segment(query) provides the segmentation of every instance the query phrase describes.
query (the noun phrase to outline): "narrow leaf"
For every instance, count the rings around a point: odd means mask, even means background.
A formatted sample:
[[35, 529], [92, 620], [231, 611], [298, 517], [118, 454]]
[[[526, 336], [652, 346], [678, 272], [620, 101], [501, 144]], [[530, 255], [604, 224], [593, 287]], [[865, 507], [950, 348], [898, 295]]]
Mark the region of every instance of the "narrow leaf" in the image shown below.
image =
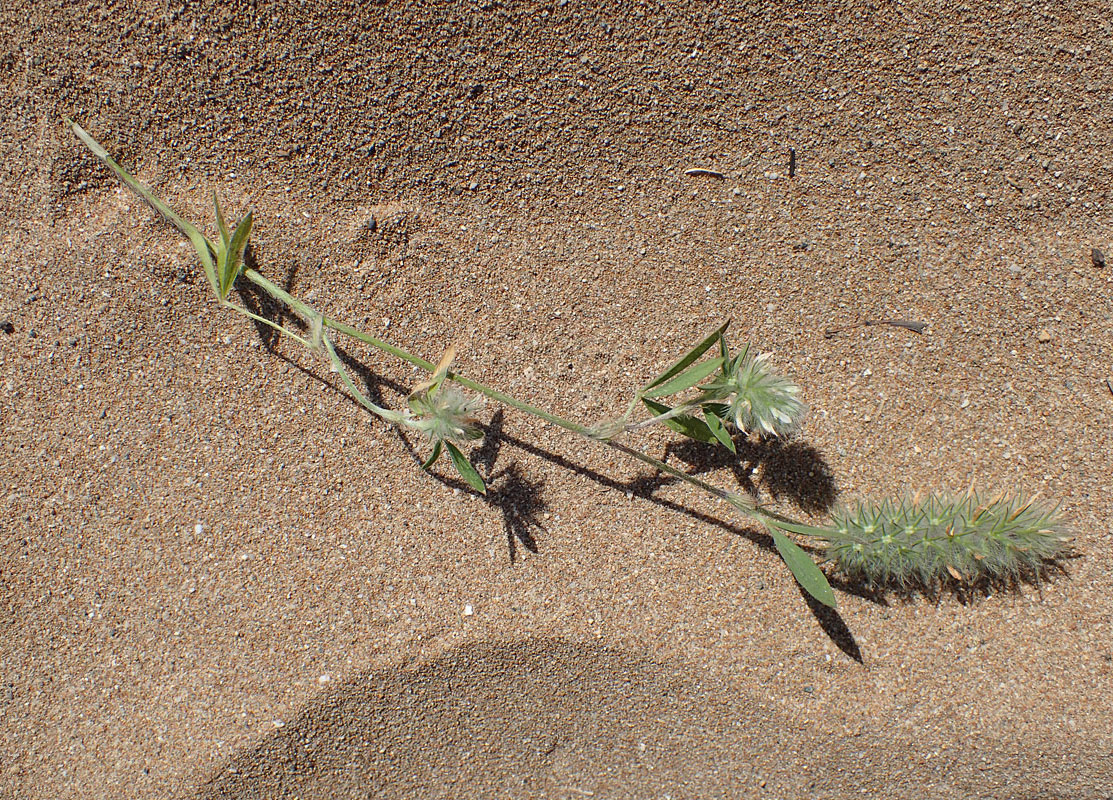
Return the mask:
[[706, 408], [704, 408], [703, 413], [708, 428], [712, 434], [719, 442], [733, 453], [737, 452], [733, 439], [718, 416]]
[[427, 470], [438, 460], [442, 452], [442, 441], [438, 440], [435, 444], [432, 452], [428, 459], [422, 464], [422, 469]]
[[216, 192], [213, 191], [213, 206], [216, 210], [216, 225], [219, 235], [216, 240], [216, 276], [220, 283], [220, 300], [225, 299], [228, 295], [228, 227], [225, 223], [223, 214], [220, 214], [220, 201], [216, 199]]
[[214, 189], [213, 194], [213, 200], [216, 220], [221, 241], [227, 250], [230, 239], [230, 234], [221, 209], [216, 191]]
[[238, 225], [232, 237], [229, 247], [229, 251], [236, 260], [238, 262], [247, 244], [252, 227], [253, 221], [253, 216], [250, 211]]
[[649, 383], [643, 388], [643, 392], [653, 388], [675, 376], [692, 364], [720, 339], [730, 323], [729, 319], [707, 336], [672, 366]]
[[237, 275], [243, 250], [247, 243], [252, 224], [252, 216], [249, 212], [235, 230], [227, 250], [226, 261], [222, 275], [222, 291], [225, 298], [231, 289]]
[[438, 363], [433, 370], [429, 379], [418, 384], [411, 392], [411, 397], [427, 391], [432, 394], [436, 392], [447, 375], [455, 357], [456, 349], [453, 344], [445, 352]]
[[204, 268], [206, 276], [214, 293], [219, 297], [220, 289], [211, 254], [217, 249], [196, 227], [186, 221], [160, 199], [148, 188], [133, 177], [110, 157], [106, 150], [91, 136], [72, 120], [67, 117], [66, 121], [76, 136], [130, 188], [138, 194], [160, 214], [190, 240]]
[[226, 299], [228, 292], [228, 288], [226, 284], [228, 256], [228, 252], [221, 241], [217, 241], [216, 263], [215, 267], [219, 282], [219, 292], [221, 300]]
[[703, 362], [693, 367], [687, 371], [643, 393], [643, 397], [660, 397], [669, 396], [685, 390], [699, 383], [721, 367], [723, 359], [718, 358]]
[[[678, 416], [663, 421], [663, 424], [673, 430], [700, 442], [710, 444], [718, 441], [705, 422], [690, 416]], [[664, 414], [672, 409], [668, 406], [647, 398], [641, 398], [644, 404], [657, 415]]]
[[481, 494], [486, 494], [486, 486], [482, 478], [460, 450], [451, 442], [445, 440], [445, 445], [448, 450], [456, 470], [470, 487]]
[[776, 548], [800, 586], [819, 602], [831, 608], [837, 608], [835, 596], [825, 576], [812, 559], [797, 545], [782, 533], [771, 526], [770, 529]]

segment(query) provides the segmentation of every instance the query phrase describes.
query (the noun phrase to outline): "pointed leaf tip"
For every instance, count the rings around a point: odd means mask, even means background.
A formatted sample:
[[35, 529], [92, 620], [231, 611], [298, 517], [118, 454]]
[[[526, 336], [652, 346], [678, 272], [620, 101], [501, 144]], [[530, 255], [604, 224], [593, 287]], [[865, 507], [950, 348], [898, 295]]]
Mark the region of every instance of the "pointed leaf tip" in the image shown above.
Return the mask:
[[730, 323], [729, 319], [709, 334], [669, 368], [655, 378], [642, 389], [643, 394], [663, 383], [684, 370], [698, 359], [713, 345], [720, 340]]
[[457, 471], [470, 487], [481, 494], [486, 495], [486, 486], [482, 478], [465, 456], [452, 442], [444, 441], [445, 445]]
[[674, 377], [644, 392], [643, 397], [664, 397], [679, 393], [697, 384], [719, 369], [723, 363], [720, 357], [701, 363]]
[[835, 596], [825, 576], [812, 559], [797, 545], [777, 529], [770, 527], [776, 548], [800, 586], [819, 602], [831, 608], [837, 608]]
[[443, 445], [442, 441], [437, 441], [430, 456], [422, 465], [422, 470], [428, 470], [439, 458], [442, 452]]

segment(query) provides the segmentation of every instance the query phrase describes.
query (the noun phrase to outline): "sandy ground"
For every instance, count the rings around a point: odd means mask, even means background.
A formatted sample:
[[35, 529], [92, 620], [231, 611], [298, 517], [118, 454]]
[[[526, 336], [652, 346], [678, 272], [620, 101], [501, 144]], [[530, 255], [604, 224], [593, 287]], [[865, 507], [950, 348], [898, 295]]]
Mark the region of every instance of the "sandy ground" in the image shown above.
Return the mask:
[[[13, 798], [670, 797], [1107, 798], [1113, 796], [1113, 602], [1110, 598], [1113, 449], [1113, 267], [1094, 263], [1093, 247], [1113, 256], [1113, 19], [1106, 4], [640, 3], [600, 12], [587, 3], [320, 3], [7, 0], [0, 8], [0, 429], [0, 681], [0, 795]], [[420, 473], [423, 445], [369, 419], [316, 357], [281, 342], [272, 349], [253, 325], [212, 303], [190, 249], [86, 152], [61, 125], [69, 113], [186, 216], [210, 226], [212, 189], [234, 215], [255, 210], [254, 264], [325, 310], [433, 359], [456, 343], [463, 373], [588, 423], [621, 410], [630, 393], [723, 318], [799, 382], [812, 409], [799, 438], [785, 448], [749, 447], [733, 465], [659, 431], [634, 442], [726, 488], [747, 481], [785, 513], [820, 518], [831, 502], [924, 489], [1021, 489], [1061, 501], [1076, 530], [1075, 555], [1039, 585], [969, 597], [875, 597], [833, 576], [840, 610], [828, 614], [807, 604], [765, 535], [717, 504], [595, 444], [491, 406], [491, 433], [474, 460], [493, 488], [484, 500], [447, 473]], [[385, 356], [349, 347], [385, 403], [398, 403], [419, 376]], [[823, 328], [870, 318], [919, 319], [926, 332], [866, 326], [826, 339]]]

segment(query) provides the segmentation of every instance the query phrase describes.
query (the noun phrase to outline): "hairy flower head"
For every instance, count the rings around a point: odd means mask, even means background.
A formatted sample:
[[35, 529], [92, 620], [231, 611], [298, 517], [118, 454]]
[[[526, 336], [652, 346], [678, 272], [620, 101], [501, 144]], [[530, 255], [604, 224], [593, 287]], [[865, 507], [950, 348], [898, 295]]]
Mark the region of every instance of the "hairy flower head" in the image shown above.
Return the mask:
[[408, 397], [408, 404], [413, 415], [405, 424], [426, 434], [434, 445], [446, 440], [460, 442], [482, 438], [483, 432], [475, 415], [484, 405], [484, 398], [477, 396], [468, 397], [456, 387], [446, 382], [451, 364], [455, 354], [455, 348], [449, 348], [436, 367], [430, 379], [420, 384]]
[[845, 573], [876, 586], [930, 587], [954, 580], [963, 583], [986, 577], [992, 580], [1008, 580], [1038, 573], [1045, 562], [1062, 555], [1070, 538], [1058, 509], [1041, 506], [1034, 498], [1000, 495], [986, 499], [973, 492], [955, 496], [940, 494], [876, 503], [862, 503], [834, 512], [832, 528], [826, 533], [828, 558]]
[[442, 385], [437, 390], [411, 397], [409, 403], [416, 417], [410, 424], [427, 435], [433, 443], [444, 440], [459, 442], [481, 438], [484, 434], [475, 415], [484, 407], [484, 398], [477, 396], [468, 397], [453, 385]]
[[725, 361], [720, 377], [700, 389], [704, 392], [701, 403], [719, 404], [724, 407], [724, 417], [743, 433], [756, 432], [760, 434], [781, 437], [788, 436], [796, 430], [806, 409], [804, 403], [798, 399], [799, 389], [792, 381], [775, 373], [768, 363], [769, 354], [754, 354], [747, 344], [735, 357]]

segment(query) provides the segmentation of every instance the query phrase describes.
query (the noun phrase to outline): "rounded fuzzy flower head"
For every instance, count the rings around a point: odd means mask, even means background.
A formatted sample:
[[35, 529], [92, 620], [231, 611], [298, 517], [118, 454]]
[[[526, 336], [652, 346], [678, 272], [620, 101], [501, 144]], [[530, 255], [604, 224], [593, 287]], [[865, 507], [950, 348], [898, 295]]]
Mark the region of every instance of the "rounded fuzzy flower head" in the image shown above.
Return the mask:
[[411, 396], [409, 403], [411, 408], [418, 417], [414, 425], [429, 437], [433, 443], [447, 440], [461, 443], [481, 438], [484, 434], [475, 415], [484, 407], [484, 398], [477, 396], [467, 397], [453, 385], [441, 385], [437, 390]]
[[477, 396], [468, 397], [453, 385], [446, 383], [446, 378], [455, 353], [454, 348], [450, 348], [437, 366], [431, 378], [414, 389], [408, 399], [410, 410], [416, 416], [406, 424], [425, 433], [435, 445], [446, 440], [460, 442], [482, 438], [483, 432], [475, 415], [484, 406], [484, 398]]
[[804, 403], [798, 399], [799, 388], [791, 381], [775, 373], [768, 363], [769, 354], [765, 353], [755, 355], [747, 344], [737, 355], [724, 363], [722, 374], [714, 381], [700, 388], [706, 393], [703, 402], [723, 404], [723, 418], [733, 423], [738, 430], [744, 433], [756, 432], [762, 435], [786, 437], [795, 432], [806, 410]]

